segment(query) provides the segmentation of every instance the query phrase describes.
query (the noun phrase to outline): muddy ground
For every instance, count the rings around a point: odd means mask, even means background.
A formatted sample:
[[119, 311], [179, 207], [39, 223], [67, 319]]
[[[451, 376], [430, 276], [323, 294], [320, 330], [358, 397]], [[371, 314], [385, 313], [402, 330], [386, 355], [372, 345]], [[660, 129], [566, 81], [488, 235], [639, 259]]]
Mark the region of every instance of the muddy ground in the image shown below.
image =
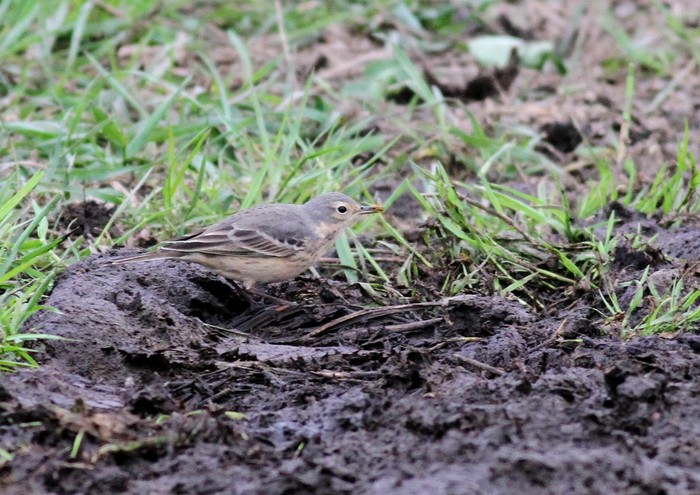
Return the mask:
[[[13, 454], [11, 462], [0, 457], [1, 495], [96, 493], [153, 494], [564, 494], [688, 495], [700, 492], [700, 336], [696, 333], [622, 339], [594, 290], [583, 291], [569, 304], [536, 313], [516, 301], [475, 293], [417, 303], [377, 301], [357, 287], [329, 277], [333, 270], [322, 270], [320, 280], [307, 276], [265, 288], [276, 300], [244, 295], [233, 284], [199, 267], [171, 261], [110, 267], [108, 259], [135, 252], [127, 249], [92, 256], [61, 274], [46, 304], [58, 311], [42, 311], [29, 321], [26, 330], [66, 338], [43, 341], [36, 356], [42, 367], [0, 377], [0, 448]], [[604, 70], [614, 44], [594, 9], [587, 9], [575, 37], [571, 71], [567, 75], [521, 67], [505, 81], [480, 68], [468, 54], [448, 48], [425, 61], [426, 77], [442, 84], [443, 93], [463, 87], [465, 108], [487, 129], [524, 126], [542, 131], [544, 146], [572, 197], [597, 178], [594, 163], [572, 152], [579, 143], [615, 149], [609, 137], [620, 135], [628, 69]], [[613, 171], [623, 177], [622, 158], [634, 160], [640, 171], [639, 183], [652, 180], [663, 161], [673, 163], [687, 121], [692, 151], [697, 149], [700, 76], [692, 58], [678, 59], [668, 78], [658, 78], [644, 70], [637, 71], [631, 130]], [[615, 206], [618, 234], [641, 231], [656, 247], [638, 250], [622, 243], [610, 268], [612, 281], [636, 280], [647, 267], [660, 285], [683, 271], [688, 287], [699, 284], [700, 222], [687, 219], [679, 230], [662, 229], [658, 218], [644, 217]], [[371, 61], [392, 56], [364, 31], [333, 26], [295, 54], [299, 67], [318, 65], [317, 76], [336, 87], [356, 76]], [[500, 2], [501, 20], [483, 28], [486, 32], [562, 41], [579, 2]], [[655, 35], [665, 27], [650, 1], [599, 2], [628, 32]], [[220, 72], [236, 72], [236, 55], [222, 28], [201, 30]], [[250, 43], [251, 56], [258, 67], [280, 50], [277, 36]], [[101, 215], [82, 215], [84, 236], [98, 236]], [[367, 111], [349, 100], [338, 102], [340, 112], [360, 121]], [[694, 9], [692, 0], [665, 1], [677, 16]], [[397, 96], [388, 94], [386, 116], [406, 110]], [[474, 80], [490, 88], [478, 102], [467, 89]], [[381, 133], [392, 136], [392, 120], [377, 118]], [[456, 126], [469, 133], [471, 123], [466, 110]], [[192, 67], [194, 54], [183, 49], [181, 66]], [[416, 115], [434, 128], [431, 108]], [[403, 227], [408, 216], [397, 210], [392, 221]], [[397, 154], [420, 152], [399, 141]], [[391, 18], [375, 24], [392, 30]], [[299, 71], [302, 87], [309, 72]], [[620, 287], [620, 301], [631, 296]], [[449, 164], [451, 156], [435, 157]]]
[[[306, 277], [267, 288], [269, 294], [295, 302], [288, 304], [243, 295], [231, 283], [196, 266], [171, 260], [114, 267], [107, 260], [134, 250], [121, 250], [91, 257], [64, 272], [47, 302], [61, 312], [43, 312], [30, 321], [30, 330], [66, 338], [43, 343], [39, 369], [3, 376], [0, 392], [0, 447], [13, 451], [15, 459], [0, 468], [2, 494], [53, 493], [203, 494], [207, 493], [322, 494], [465, 494], [560, 493], [700, 494], [700, 336], [693, 334], [623, 340], [603, 328], [595, 297], [583, 297], [575, 306], [550, 316], [533, 313], [519, 303], [496, 297], [467, 294], [432, 302], [375, 307], [359, 288], [342, 282]], [[620, 278], [635, 277], [648, 265], [658, 275], [683, 262], [622, 248], [613, 266]], [[657, 236], [659, 251], [671, 247], [683, 255], [673, 232]], [[683, 229], [689, 249], [697, 249], [700, 230]]]

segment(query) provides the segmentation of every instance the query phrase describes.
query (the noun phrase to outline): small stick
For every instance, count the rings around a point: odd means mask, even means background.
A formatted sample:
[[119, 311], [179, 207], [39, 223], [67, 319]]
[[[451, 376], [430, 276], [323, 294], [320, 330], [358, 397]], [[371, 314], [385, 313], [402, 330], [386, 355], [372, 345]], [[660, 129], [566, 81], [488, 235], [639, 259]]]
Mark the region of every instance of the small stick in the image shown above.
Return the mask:
[[561, 334], [565, 327], [569, 319], [564, 319], [561, 323], [557, 329], [552, 335], [552, 336], [547, 339], [530, 350], [528, 352], [533, 352], [540, 349], [544, 347], [548, 347], [550, 345], [554, 343], [560, 338]]
[[458, 295], [435, 301], [413, 303], [360, 310], [350, 314], [340, 317], [310, 331], [299, 339], [301, 341], [308, 340], [317, 337], [331, 329], [348, 322], [355, 320], [364, 318], [371, 319], [420, 308], [428, 308], [441, 306], [446, 307], [453, 303], [464, 303], [473, 299], [475, 296], [465, 295]]
[[317, 371], [311, 371], [312, 374], [324, 378], [342, 380], [355, 380], [359, 381], [371, 379], [376, 379], [382, 376], [382, 372], [372, 371], [367, 371], [347, 372], [327, 370], [319, 370]]
[[442, 304], [442, 300], [437, 302], [428, 302], [416, 303], [367, 309], [360, 310], [335, 319], [323, 325], [312, 330], [300, 338], [300, 340], [308, 340], [317, 337], [331, 329], [348, 322], [366, 317], [370, 319], [408, 311], [412, 309], [423, 307], [434, 307]]
[[490, 373], [497, 376], [501, 376], [505, 374], [505, 371], [474, 359], [465, 357], [457, 354], [452, 355], [459, 361], [479, 369]]

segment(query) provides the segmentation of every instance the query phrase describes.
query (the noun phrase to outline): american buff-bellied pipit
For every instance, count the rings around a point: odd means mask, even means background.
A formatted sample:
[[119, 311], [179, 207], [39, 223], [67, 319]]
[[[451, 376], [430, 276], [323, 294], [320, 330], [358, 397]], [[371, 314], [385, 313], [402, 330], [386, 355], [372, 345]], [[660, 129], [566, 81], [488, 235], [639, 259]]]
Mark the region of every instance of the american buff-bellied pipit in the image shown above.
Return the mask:
[[341, 233], [362, 215], [382, 212], [384, 207], [377, 205], [363, 206], [342, 193], [327, 193], [314, 198], [302, 205], [288, 204], [267, 204], [238, 212], [206, 228], [167, 242], [156, 251], [112, 261], [116, 264], [163, 259], [175, 259], [198, 263], [227, 278], [242, 282], [246, 288], [251, 288], [254, 284], [275, 282], [293, 278], [309, 268], [328, 251]]

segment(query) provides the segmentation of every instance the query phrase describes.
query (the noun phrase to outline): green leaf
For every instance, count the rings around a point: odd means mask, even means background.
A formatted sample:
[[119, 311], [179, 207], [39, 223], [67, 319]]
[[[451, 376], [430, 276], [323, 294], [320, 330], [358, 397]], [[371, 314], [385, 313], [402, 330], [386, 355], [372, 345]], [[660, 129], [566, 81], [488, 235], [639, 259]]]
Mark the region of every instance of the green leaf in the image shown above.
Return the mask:
[[116, 124], [103, 110], [96, 106], [92, 106], [92, 112], [96, 122], [102, 125], [100, 132], [105, 139], [123, 149], [126, 148], [129, 142], [127, 137]]
[[516, 37], [500, 35], [487, 35], [474, 38], [468, 44], [469, 51], [477, 60], [481, 64], [487, 67], [505, 67], [509, 62], [512, 50], [516, 50], [523, 64], [529, 67], [540, 67], [546, 59], [553, 56], [554, 46], [551, 41], [532, 41], [528, 42]]
[[8, 214], [28, 193], [32, 191], [45, 175], [45, 171], [40, 171], [31, 177], [11, 198], [0, 205], [0, 222], [2, 222]]

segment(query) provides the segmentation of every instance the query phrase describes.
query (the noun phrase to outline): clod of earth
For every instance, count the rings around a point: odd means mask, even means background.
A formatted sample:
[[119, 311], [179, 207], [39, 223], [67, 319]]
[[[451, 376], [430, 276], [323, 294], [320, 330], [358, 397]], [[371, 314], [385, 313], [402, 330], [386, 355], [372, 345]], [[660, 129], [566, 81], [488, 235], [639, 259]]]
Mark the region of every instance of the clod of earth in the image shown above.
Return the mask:
[[[671, 340], [653, 337], [627, 342], [600, 336], [584, 307], [553, 317], [538, 316], [515, 302], [496, 297], [464, 296], [428, 303], [369, 308], [360, 291], [343, 283], [302, 278], [269, 288], [274, 296], [298, 302], [288, 306], [245, 302], [232, 284], [200, 267], [166, 260], [117, 270], [108, 265], [109, 255], [98, 255], [71, 267], [58, 281], [47, 304], [61, 310], [34, 316], [29, 329], [69, 339], [43, 342], [39, 369], [4, 376], [0, 389], [1, 447], [15, 456], [0, 466], [0, 483], [14, 493], [135, 493], [173, 491], [188, 493], [455, 493], [696, 493], [700, 483], [700, 425], [695, 418], [700, 417], [700, 337], [690, 334]], [[337, 297], [319, 305], [319, 292], [329, 283]]]

